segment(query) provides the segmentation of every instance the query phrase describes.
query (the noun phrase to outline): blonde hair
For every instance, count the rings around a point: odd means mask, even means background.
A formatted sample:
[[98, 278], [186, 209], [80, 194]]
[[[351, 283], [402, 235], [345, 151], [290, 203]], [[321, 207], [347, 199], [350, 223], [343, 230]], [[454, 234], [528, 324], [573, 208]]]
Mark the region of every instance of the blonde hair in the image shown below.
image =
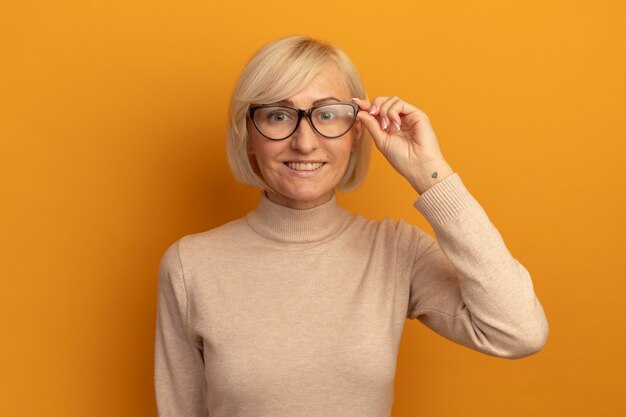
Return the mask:
[[[229, 125], [227, 135], [227, 151], [229, 164], [236, 179], [241, 183], [266, 190], [272, 190], [260, 175], [255, 159], [250, 157], [248, 150], [247, 114], [251, 104], [272, 103], [291, 97], [307, 86], [322, 68], [328, 63], [333, 63], [343, 75], [352, 96], [367, 100], [366, 92], [357, 69], [347, 55], [338, 47], [312, 38], [308, 36], [293, 35], [277, 39], [262, 46], [252, 57], [243, 69], [233, 91], [229, 107]], [[369, 163], [371, 149], [368, 131], [363, 125], [361, 135], [357, 140], [356, 148], [351, 154], [346, 171], [336, 188], [342, 191], [351, 191], [358, 187], [366, 176]]]

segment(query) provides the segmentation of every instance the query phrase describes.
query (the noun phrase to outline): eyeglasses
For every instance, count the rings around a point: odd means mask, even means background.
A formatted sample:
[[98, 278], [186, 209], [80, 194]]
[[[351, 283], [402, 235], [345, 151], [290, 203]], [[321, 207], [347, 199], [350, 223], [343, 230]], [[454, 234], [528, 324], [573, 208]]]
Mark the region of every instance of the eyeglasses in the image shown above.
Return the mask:
[[297, 129], [303, 117], [307, 117], [315, 131], [326, 138], [337, 138], [346, 134], [355, 123], [359, 109], [358, 104], [349, 102], [333, 102], [318, 105], [306, 110], [299, 109], [292, 106], [269, 104], [254, 106], [249, 109], [249, 116], [260, 134], [271, 140], [283, 140], [291, 136]]

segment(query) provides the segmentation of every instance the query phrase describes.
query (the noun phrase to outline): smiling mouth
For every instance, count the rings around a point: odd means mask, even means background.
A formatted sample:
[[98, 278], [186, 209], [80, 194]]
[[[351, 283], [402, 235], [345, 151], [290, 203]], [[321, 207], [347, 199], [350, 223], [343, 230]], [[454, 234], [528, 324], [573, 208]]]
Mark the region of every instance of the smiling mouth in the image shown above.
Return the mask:
[[326, 163], [324, 162], [312, 162], [314, 163], [309, 162], [305, 163], [295, 162], [285, 162], [286, 167], [287, 166], [291, 169], [298, 171], [313, 171], [318, 169]]

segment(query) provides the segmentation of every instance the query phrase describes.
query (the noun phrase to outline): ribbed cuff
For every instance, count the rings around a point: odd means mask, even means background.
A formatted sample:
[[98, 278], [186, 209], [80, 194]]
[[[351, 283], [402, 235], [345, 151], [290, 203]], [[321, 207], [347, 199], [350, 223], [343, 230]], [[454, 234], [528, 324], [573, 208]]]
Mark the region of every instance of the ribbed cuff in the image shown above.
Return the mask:
[[431, 187], [419, 196], [412, 205], [422, 213], [431, 225], [438, 224], [443, 224], [477, 202], [464, 185], [459, 175], [455, 172], [442, 181]]

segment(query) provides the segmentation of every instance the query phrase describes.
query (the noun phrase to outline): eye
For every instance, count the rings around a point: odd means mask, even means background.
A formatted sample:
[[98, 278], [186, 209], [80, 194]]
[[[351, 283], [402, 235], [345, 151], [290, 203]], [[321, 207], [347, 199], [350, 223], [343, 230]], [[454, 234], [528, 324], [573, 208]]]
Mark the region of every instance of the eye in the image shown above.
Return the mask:
[[324, 121], [329, 121], [335, 118], [336, 116], [334, 112], [330, 111], [324, 111], [319, 113], [319, 118]]
[[267, 119], [272, 122], [281, 122], [287, 120], [289, 117], [289, 115], [283, 112], [279, 111], [275, 111], [273, 112], [272, 112], [267, 115]]

